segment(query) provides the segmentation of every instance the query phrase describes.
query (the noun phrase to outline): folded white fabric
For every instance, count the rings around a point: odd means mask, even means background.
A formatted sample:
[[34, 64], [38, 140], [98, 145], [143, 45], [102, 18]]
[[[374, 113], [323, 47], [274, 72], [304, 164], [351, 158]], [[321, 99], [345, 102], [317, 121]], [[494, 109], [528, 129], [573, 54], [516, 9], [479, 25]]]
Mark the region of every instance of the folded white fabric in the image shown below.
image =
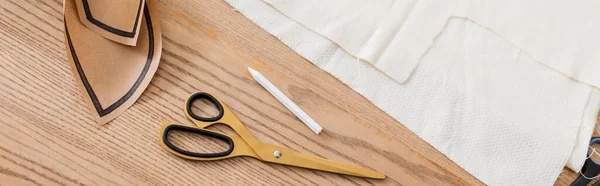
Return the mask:
[[313, 31], [333, 41], [352, 55], [365, 59], [397, 81], [404, 82], [408, 77], [426, 51], [451, 17], [467, 18], [485, 26], [525, 51], [535, 59], [567, 75], [585, 83], [600, 87], [600, 52], [600, 48], [595, 46], [600, 40], [597, 35], [600, 31], [600, 19], [597, 12], [600, 7], [600, 2], [593, 0], [572, 1], [564, 0], [527, 0], [494, 0], [490, 1], [472, 0], [452, 0], [446, 1], [424, 0], [291, 0], [264, 0], [282, 13]]
[[[570, 168], [578, 171], [586, 157], [587, 148], [600, 106], [600, 95], [595, 87], [589, 86], [600, 78], [583, 79], [594, 74], [582, 67], [597, 68], [587, 61], [596, 60], [583, 41], [575, 42], [563, 51], [558, 46], [545, 46], [549, 43], [555, 44], [568, 41], [550, 36], [565, 34], [564, 30], [552, 30], [549, 36], [538, 32], [539, 36], [523, 34], [523, 28], [502, 30], [507, 25], [514, 24], [497, 20], [518, 20], [520, 17], [496, 16], [492, 7], [514, 8], [516, 1], [505, 1], [500, 5], [489, 2], [481, 5], [477, 2], [458, 1], [454, 4], [445, 2], [380, 0], [374, 1], [350, 0], [341, 2], [337, 0], [323, 1], [310, 0], [294, 1], [227, 0], [231, 5], [305, 58], [337, 78], [365, 97], [484, 183], [492, 185], [552, 185], [569, 159]], [[480, 6], [488, 8], [489, 12], [478, 19], [468, 18], [475, 9]], [[537, 25], [524, 26], [531, 29], [544, 26]], [[527, 12], [523, 11], [514, 15], [524, 16]], [[548, 41], [540, 45], [533, 41]], [[491, 23], [485, 26], [477, 21]], [[385, 173], [390, 177], [394, 177], [393, 173]], [[357, 57], [364, 59], [357, 63]]]

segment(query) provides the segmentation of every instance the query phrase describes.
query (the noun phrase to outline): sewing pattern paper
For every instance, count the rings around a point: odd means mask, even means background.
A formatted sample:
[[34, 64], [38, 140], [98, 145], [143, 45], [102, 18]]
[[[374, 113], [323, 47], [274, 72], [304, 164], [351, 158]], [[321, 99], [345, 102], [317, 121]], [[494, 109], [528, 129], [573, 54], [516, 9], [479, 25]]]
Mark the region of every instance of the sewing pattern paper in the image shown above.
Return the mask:
[[[543, 45], [569, 42], [557, 35], [566, 34], [565, 29], [536, 35], [525, 33], [523, 29], [542, 29], [552, 23], [541, 19], [539, 24], [532, 22], [544, 16], [569, 16], [568, 12], [548, 14], [563, 5], [559, 2], [533, 10], [526, 8], [537, 2], [502, 1], [483, 4], [468, 1], [444, 2], [422, 1], [345, 1], [341, 7], [340, 1], [292, 0], [227, 0], [233, 7], [308, 60], [334, 76], [365, 97], [484, 183], [492, 185], [552, 185], [565, 165], [578, 171], [586, 157], [587, 145], [594, 127], [600, 103], [600, 97], [593, 78], [585, 79], [594, 66], [587, 63], [596, 59], [583, 41], [568, 46], [582, 49], [580, 53], [567, 55], [557, 47]], [[502, 30], [520, 17], [530, 13], [534, 18], [526, 18], [527, 27], [514, 30]], [[516, 9], [515, 17], [492, 10], [495, 6]], [[590, 7], [572, 16], [583, 16]], [[560, 24], [574, 17], [569, 17], [555, 23]], [[566, 9], [583, 6], [565, 5]], [[583, 28], [578, 21], [574, 28]], [[398, 23], [391, 26], [379, 23]], [[548, 41], [540, 44], [541, 37]], [[576, 51], [571, 47], [564, 51]]]
[[[115, 5], [107, 2], [80, 0], [64, 0], [64, 6], [65, 46], [68, 60], [75, 80], [88, 107], [92, 116], [98, 125], [103, 125], [114, 119], [127, 110], [138, 99], [149, 84], [158, 67], [162, 49], [161, 31], [154, 1], [150, 0], [133, 3], [124, 3], [132, 7], [121, 9], [105, 7], [99, 8], [91, 8], [100, 5]], [[125, 13], [114, 14], [106, 13], [97, 15], [90, 24], [96, 23], [95, 27], [87, 26], [81, 19], [88, 19], [84, 12], [82, 17], [79, 13], [78, 8], [86, 9], [82, 12], [91, 10], [106, 9], [106, 11], [131, 10], [130, 22], [140, 21], [132, 24], [137, 26], [128, 27], [131, 31], [127, 33], [113, 25], [105, 24], [128, 20], [121, 16], [119, 20], [110, 22], [99, 22], [101, 15], [110, 15], [114, 16]], [[140, 19], [133, 19], [139, 15]]]

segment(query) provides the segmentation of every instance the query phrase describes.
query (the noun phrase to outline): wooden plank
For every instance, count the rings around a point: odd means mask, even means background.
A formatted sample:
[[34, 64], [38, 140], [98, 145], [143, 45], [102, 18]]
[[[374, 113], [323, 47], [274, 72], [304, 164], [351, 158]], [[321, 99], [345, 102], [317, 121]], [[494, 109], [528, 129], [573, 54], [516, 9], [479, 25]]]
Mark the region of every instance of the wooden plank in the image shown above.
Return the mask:
[[[181, 184], [190, 185], [447, 185], [482, 185], [480, 182], [364, 98], [330, 75], [316, 67], [244, 17], [222, 0], [158, 0], [158, 5], [163, 33], [163, 56], [158, 70], [150, 85], [135, 105], [115, 120], [103, 127], [96, 127], [71, 74], [66, 59], [63, 42], [62, 0], [0, 0], [0, 119], [0, 185], [40, 184], [147, 185]], [[212, 162], [196, 162], [180, 159], [163, 150], [157, 141], [161, 122], [165, 120], [191, 125], [182, 112], [183, 101], [191, 92], [204, 91], [213, 93], [229, 106], [259, 140], [329, 159], [352, 163], [384, 172], [389, 177], [384, 180], [372, 180], [265, 163], [249, 158], [237, 158]], [[251, 78], [246, 69], [248, 65], [260, 71], [326, 129], [318, 137]], [[565, 169], [556, 184], [567, 185], [578, 175]], [[206, 147], [198, 143], [181, 143], [190, 148]], [[221, 126], [216, 130], [229, 131]], [[184, 135], [183, 140], [192, 138]]]

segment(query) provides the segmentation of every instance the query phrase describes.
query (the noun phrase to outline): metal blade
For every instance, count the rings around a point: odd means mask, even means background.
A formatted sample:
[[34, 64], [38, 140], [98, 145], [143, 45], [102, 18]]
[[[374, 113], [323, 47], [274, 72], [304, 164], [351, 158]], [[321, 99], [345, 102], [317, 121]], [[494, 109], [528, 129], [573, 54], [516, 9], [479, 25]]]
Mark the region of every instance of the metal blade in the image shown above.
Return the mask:
[[261, 159], [264, 161], [281, 164], [324, 171], [360, 177], [372, 178], [377, 179], [384, 179], [385, 175], [382, 173], [368, 169], [345, 163], [337, 162], [301, 153], [285, 148], [279, 147], [272, 145], [266, 144], [262, 144], [257, 150]]

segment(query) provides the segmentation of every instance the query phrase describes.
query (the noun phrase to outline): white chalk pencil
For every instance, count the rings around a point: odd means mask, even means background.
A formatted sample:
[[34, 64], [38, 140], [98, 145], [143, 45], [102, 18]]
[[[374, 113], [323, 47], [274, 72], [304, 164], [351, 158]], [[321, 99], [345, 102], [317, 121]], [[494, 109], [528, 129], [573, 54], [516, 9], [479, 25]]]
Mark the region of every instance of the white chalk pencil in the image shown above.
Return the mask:
[[322, 127], [317, 123], [293, 102], [267, 79], [260, 73], [252, 68], [248, 67], [248, 70], [254, 79], [261, 85], [278, 100], [293, 113], [315, 133], [318, 134], [322, 131]]

